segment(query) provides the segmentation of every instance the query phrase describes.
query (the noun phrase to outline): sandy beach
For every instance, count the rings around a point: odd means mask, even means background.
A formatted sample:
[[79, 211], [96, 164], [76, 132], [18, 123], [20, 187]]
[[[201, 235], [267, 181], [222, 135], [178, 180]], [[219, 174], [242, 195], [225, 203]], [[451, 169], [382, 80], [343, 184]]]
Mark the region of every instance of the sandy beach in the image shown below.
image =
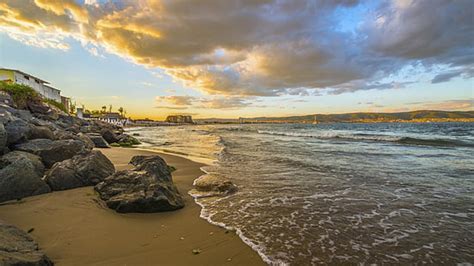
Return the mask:
[[[182, 158], [165, 154], [160, 154], [168, 164], [178, 168], [173, 174], [173, 178], [180, 192], [184, 197], [186, 205], [183, 209], [172, 212], [148, 214], [119, 214], [101, 205], [92, 187], [88, 187], [51, 193], [27, 198], [17, 202], [8, 202], [0, 205], [0, 218], [24, 230], [35, 229], [31, 234], [39, 244], [41, 249], [58, 265], [258, 265], [263, 265], [261, 258], [234, 233], [210, 224], [199, 217], [200, 208], [187, 193], [192, 187], [193, 180], [202, 174], [200, 168], [201, 164]], [[132, 156], [154, 154], [146, 151], [120, 148], [100, 149], [114, 164], [117, 170], [130, 168], [129, 161]], [[193, 254], [193, 250], [201, 250], [199, 254]]]

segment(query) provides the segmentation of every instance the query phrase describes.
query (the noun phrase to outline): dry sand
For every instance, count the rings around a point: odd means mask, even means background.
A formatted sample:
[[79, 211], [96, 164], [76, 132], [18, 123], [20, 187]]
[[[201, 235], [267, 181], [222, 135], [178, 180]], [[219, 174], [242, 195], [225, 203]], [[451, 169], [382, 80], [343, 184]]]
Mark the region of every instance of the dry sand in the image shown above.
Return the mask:
[[[28, 198], [18, 202], [5, 203], [0, 206], [0, 218], [25, 230], [35, 228], [31, 234], [48, 256], [58, 265], [260, 265], [264, 264], [258, 255], [234, 233], [210, 224], [199, 217], [200, 208], [187, 193], [192, 187], [193, 180], [202, 174], [200, 170], [201, 164], [182, 158], [170, 155], [160, 154], [169, 164], [177, 168], [172, 177], [180, 192], [184, 196], [186, 205], [183, 209], [172, 212], [149, 214], [119, 214], [98, 204], [97, 196], [91, 187], [51, 193]], [[130, 168], [128, 162], [132, 156], [140, 154], [145, 155], [155, 153], [131, 149], [114, 148], [101, 150], [115, 165], [117, 170]], [[201, 253], [197, 255], [192, 254], [193, 249], [200, 249]]]

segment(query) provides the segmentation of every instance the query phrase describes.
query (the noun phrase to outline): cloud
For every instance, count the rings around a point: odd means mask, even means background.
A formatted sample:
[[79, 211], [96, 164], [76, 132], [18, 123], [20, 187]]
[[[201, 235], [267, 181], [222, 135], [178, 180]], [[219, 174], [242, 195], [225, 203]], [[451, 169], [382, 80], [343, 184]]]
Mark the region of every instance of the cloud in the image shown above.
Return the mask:
[[155, 106], [155, 108], [159, 109], [163, 109], [178, 110], [184, 110], [189, 108], [187, 107], [171, 106]]
[[425, 102], [417, 102], [407, 103], [410, 105], [416, 105], [418, 109], [440, 110], [455, 111], [470, 111], [474, 110], [474, 98], [470, 98], [472, 99], [460, 100], [455, 100], [439, 101], [435, 102], [431, 101]]
[[435, 76], [431, 81], [432, 84], [440, 83], [450, 81], [451, 79], [461, 75], [464, 72], [460, 71], [452, 71], [450, 72], [442, 73]]
[[187, 106], [191, 105], [195, 98], [191, 96], [158, 96], [154, 99], [159, 102], [169, 103], [169, 104], [181, 106]]
[[374, 18], [365, 25], [368, 48], [379, 56], [383, 56], [392, 59], [401, 59], [403, 63], [420, 62], [427, 67], [439, 64], [447, 65], [452, 67], [463, 66], [465, 71], [472, 70], [474, 62], [474, 20], [474, 8], [471, 0], [448, 1], [442, 0], [395, 0], [390, 2], [382, 4], [375, 14]]
[[338, 95], [344, 93], [353, 92], [363, 90], [372, 90], [376, 89], [378, 90], [395, 89], [399, 89], [404, 88], [408, 85], [415, 82], [410, 81], [398, 82], [393, 81], [389, 82], [370, 81], [364, 80], [354, 80], [347, 83], [342, 84], [329, 89], [328, 93], [334, 95]]
[[64, 51], [68, 51], [70, 49], [70, 45], [66, 43], [62, 37], [47, 33], [40, 34], [34, 35], [30, 35], [19, 32], [9, 32], [8, 35], [11, 38], [27, 45], [36, 47], [41, 48], [50, 48]]
[[144, 82], [140, 82], [141, 85], [148, 87], [152, 87], [154, 85], [152, 83], [143, 81]]
[[251, 104], [247, 99], [235, 97], [230, 97], [232, 98], [221, 98], [205, 99], [201, 99], [200, 102], [199, 108], [214, 109], [239, 109], [245, 107], [252, 105]]
[[[403, 87], [405, 81], [397, 80], [385, 81], [385, 77], [394, 76], [407, 65], [422, 65], [428, 69], [432, 66], [445, 65], [447, 71], [461, 71], [463, 76], [472, 77], [474, 61], [474, 30], [472, 0], [449, 1], [441, 0], [398, 0], [377, 2], [374, 9], [358, 20], [359, 26], [350, 32], [339, 30], [340, 20], [335, 14], [342, 9], [350, 10], [364, 4], [356, 0], [327, 1], [323, 0], [228, 0], [224, 1], [204, 0], [180, 0], [172, 1], [158, 0], [110, 1], [100, 2], [88, 0], [82, 5], [73, 0], [5, 0], [0, 3], [0, 31], [21, 42], [39, 47], [66, 50], [70, 48], [67, 42], [71, 38], [129, 59], [148, 67], [161, 69], [157, 77], [168, 74], [175, 80], [206, 93], [238, 97], [253, 96], [306, 95], [317, 95], [320, 90], [338, 94], [370, 89], [393, 89]], [[239, 105], [236, 97], [229, 105]], [[433, 80], [450, 79], [445, 75]], [[91, 49], [91, 54], [98, 54], [98, 50]]]
[[238, 109], [249, 106], [253, 105], [248, 98], [236, 97], [210, 97], [212, 98], [204, 97], [182, 96], [158, 96], [155, 98], [159, 105], [160, 104], [157, 108], [174, 109], [184, 109], [188, 108], [207, 109]]

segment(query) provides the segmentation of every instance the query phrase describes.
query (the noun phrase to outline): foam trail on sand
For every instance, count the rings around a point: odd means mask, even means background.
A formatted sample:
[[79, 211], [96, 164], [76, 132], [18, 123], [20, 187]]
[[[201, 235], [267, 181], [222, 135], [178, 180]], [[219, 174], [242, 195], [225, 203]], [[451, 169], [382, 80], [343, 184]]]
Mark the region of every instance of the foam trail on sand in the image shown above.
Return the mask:
[[[245, 236], [240, 229], [229, 226], [221, 222], [217, 222], [212, 220], [211, 216], [207, 210], [206, 211], [206, 206], [199, 202], [199, 198], [192, 195], [194, 194], [188, 193], [195, 198], [195, 202], [201, 207], [200, 218], [205, 220], [212, 224], [220, 227], [230, 231], [234, 231], [244, 243], [251, 247], [253, 250], [257, 252], [264, 262], [270, 265], [281, 266], [290, 265], [280, 260], [272, 260], [264, 253], [264, 249], [263, 247], [253, 243], [250, 239]], [[202, 168], [200, 169], [205, 172]]]

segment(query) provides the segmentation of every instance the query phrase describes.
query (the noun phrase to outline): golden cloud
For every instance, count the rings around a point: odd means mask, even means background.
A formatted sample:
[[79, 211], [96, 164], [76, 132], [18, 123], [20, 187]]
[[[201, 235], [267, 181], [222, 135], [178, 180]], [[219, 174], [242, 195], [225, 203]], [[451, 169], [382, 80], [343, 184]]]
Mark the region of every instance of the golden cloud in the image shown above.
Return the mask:
[[[224, 1], [206, 0], [182, 0], [168, 1], [160, 0], [110, 1], [100, 4], [95, 1], [89, 1], [82, 5], [73, 0], [3, 0], [0, 4], [0, 31], [5, 32], [11, 37], [26, 44], [64, 50], [68, 49], [67, 38], [79, 39], [84, 46], [90, 44], [130, 59], [139, 64], [161, 68], [177, 80], [185, 82], [189, 86], [211, 94], [246, 96], [253, 95], [276, 95], [309, 89], [337, 88], [358, 81], [365, 83], [355, 89], [363, 88], [378, 76], [383, 77], [396, 72], [410, 62], [408, 58], [415, 57], [419, 60], [423, 59], [423, 53], [417, 53], [431, 45], [414, 46], [389, 31], [394, 27], [405, 35], [418, 32], [402, 20], [364, 25], [362, 34], [369, 40], [369, 46], [352, 34], [334, 31], [338, 19], [332, 15], [338, 7], [356, 5], [359, 1], [347, 0], [330, 1], [320, 0], [228, 0]], [[467, 0], [454, 4], [433, 0], [432, 4], [416, 1], [397, 9], [397, 18], [406, 18], [417, 22], [416, 12], [441, 6], [445, 10], [452, 10], [444, 7], [451, 4], [453, 12], [463, 10], [461, 25], [450, 25], [452, 13], [438, 14], [441, 23], [411, 23], [424, 28], [423, 32], [439, 32], [443, 33], [429, 35], [429, 44], [437, 46], [430, 49], [428, 64], [451, 63], [459, 67], [472, 62], [456, 54], [455, 51], [465, 51], [472, 27], [466, 19], [473, 16]], [[400, 58], [392, 52], [392, 47], [399, 47], [404, 44]], [[390, 5], [382, 5], [380, 12], [389, 17]], [[452, 35], [438, 40], [444, 33]], [[87, 49], [96, 55], [97, 50]], [[391, 60], [384, 52], [396, 59]], [[384, 41], [378, 41], [382, 35]]]
[[35, 0], [34, 2], [38, 7], [48, 11], [50, 11], [59, 16], [69, 14], [66, 12], [70, 12], [75, 19], [79, 22], [84, 23], [88, 23], [89, 16], [88, 15], [88, 11], [80, 6], [72, 0]]
[[189, 108], [204, 109], [238, 109], [252, 105], [248, 98], [236, 97], [224, 97], [220, 96], [216, 97], [204, 97], [182, 96], [157, 96], [155, 99], [159, 105], [155, 108], [172, 109], [185, 109]]

